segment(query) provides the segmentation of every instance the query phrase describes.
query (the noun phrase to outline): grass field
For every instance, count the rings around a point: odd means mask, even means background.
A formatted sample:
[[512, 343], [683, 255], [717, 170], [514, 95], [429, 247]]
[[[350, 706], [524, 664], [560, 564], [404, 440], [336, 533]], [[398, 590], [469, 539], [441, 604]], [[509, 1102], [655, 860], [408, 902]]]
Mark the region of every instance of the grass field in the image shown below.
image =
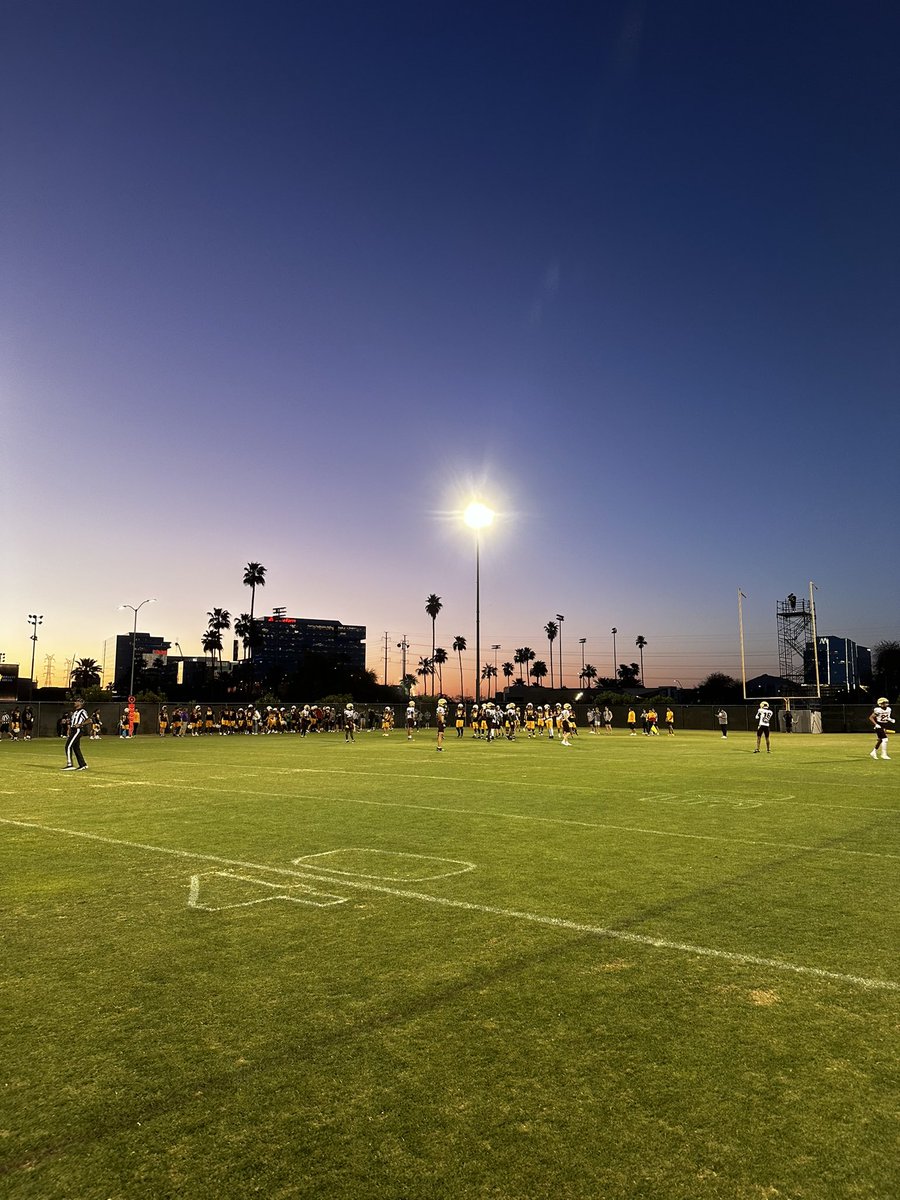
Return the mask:
[[900, 914], [900, 761], [872, 762], [869, 737], [773, 737], [773, 754], [752, 755], [753, 736], [706, 733], [654, 738], [581, 734], [573, 748], [523, 739], [491, 745], [449, 737], [442, 755], [425, 732], [410, 743], [400, 734], [360, 734], [351, 746], [338, 735], [85, 742], [89, 771], [63, 774], [60, 741], [0, 745], [0, 836], [5, 946], [0, 1196], [17, 1200], [126, 1200], [262, 1196], [426, 1200], [564, 1198], [892, 1200], [900, 1195]]

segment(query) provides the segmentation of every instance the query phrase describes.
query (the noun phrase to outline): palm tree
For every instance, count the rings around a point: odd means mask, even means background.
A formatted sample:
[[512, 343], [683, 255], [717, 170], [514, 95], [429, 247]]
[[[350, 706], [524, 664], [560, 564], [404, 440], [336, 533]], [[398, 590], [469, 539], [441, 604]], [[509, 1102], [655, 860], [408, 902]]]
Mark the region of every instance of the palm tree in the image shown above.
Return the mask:
[[[489, 681], [497, 676], [497, 668], [491, 664], [484, 664], [481, 671], [481, 680]], [[496, 685], [493, 692], [496, 696]]]
[[638, 635], [635, 642], [636, 647], [639, 649], [640, 657], [640, 678], [642, 686], [646, 686], [644, 680], [643, 653], [643, 649], [648, 645], [647, 641], [643, 635]]
[[503, 673], [504, 677], [507, 682], [514, 676], [515, 668], [513, 662], [507, 661], [500, 666]]
[[462, 671], [461, 653], [467, 649], [467, 645], [466, 638], [462, 635], [457, 635], [454, 639], [452, 647], [453, 651], [457, 652], [459, 660], [460, 682], [460, 699], [464, 699], [463, 669]]
[[255, 591], [257, 587], [264, 587], [267, 570], [261, 563], [251, 562], [245, 566], [243, 577], [243, 585], [251, 588], [251, 603], [249, 617], [251, 628], [249, 641], [250, 657], [252, 657], [255, 640], [253, 636], [253, 628], [255, 601]]
[[201, 640], [204, 653], [210, 654], [212, 668], [215, 669], [215, 656], [217, 652], [221, 654], [222, 646], [222, 641], [220, 631], [210, 626], [204, 633]]
[[427, 680], [429, 676], [433, 677], [435, 673], [434, 663], [433, 659], [426, 657], [420, 657], [416, 674], [423, 678], [424, 685], [423, 690], [423, 695], [427, 695]]
[[416, 679], [415, 675], [407, 673], [401, 680], [401, 686], [405, 691], [408, 698], [412, 688], [416, 685]]
[[231, 628], [231, 615], [227, 610], [220, 608], [214, 608], [212, 611], [207, 613], [209, 629], [215, 631], [219, 636], [218, 643], [219, 660], [221, 665], [222, 644], [221, 633]]
[[434, 652], [433, 663], [438, 672], [439, 690], [440, 694], [443, 695], [442, 674], [442, 667], [448, 660], [448, 654], [445, 648], [437, 647]]
[[618, 678], [623, 686], [635, 686], [640, 673], [640, 669], [638, 664], [634, 662], [630, 664], [620, 664], [617, 673]]
[[[432, 661], [435, 656], [436, 618], [443, 606], [441, 599], [437, 594], [430, 594], [427, 598], [425, 606], [425, 611], [431, 617], [433, 629], [432, 644]], [[432, 682], [432, 695], [433, 693], [433, 680]]]
[[248, 649], [250, 645], [253, 628], [253, 621], [249, 614], [243, 613], [234, 621], [234, 633], [243, 641], [243, 655], [245, 660], [248, 655]]
[[548, 672], [547, 664], [541, 660], [536, 660], [531, 669], [531, 674], [534, 681], [539, 685], [546, 676]]
[[531, 672], [530, 664], [534, 662], [536, 657], [535, 652], [532, 648], [525, 646], [520, 651], [522, 664], [525, 666], [526, 676], [530, 676]]
[[584, 666], [582, 673], [589, 689], [592, 685], [592, 681], [596, 679], [598, 673], [596, 667], [589, 663]]
[[101, 682], [101, 666], [92, 658], [84, 657], [76, 661], [71, 673], [71, 683], [72, 687], [80, 690], [95, 686], [99, 686]]
[[524, 652], [523, 648], [518, 648], [514, 651], [513, 662], [520, 667], [519, 676], [519, 683], [523, 685], [524, 681], [521, 668], [524, 662], [523, 654]]
[[553, 665], [553, 642], [557, 637], [559, 630], [558, 624], [552, 620], [545, 625], [544, 630], [549, 643], [549, 650], [550, 682], [551, 690], [554, 686]]

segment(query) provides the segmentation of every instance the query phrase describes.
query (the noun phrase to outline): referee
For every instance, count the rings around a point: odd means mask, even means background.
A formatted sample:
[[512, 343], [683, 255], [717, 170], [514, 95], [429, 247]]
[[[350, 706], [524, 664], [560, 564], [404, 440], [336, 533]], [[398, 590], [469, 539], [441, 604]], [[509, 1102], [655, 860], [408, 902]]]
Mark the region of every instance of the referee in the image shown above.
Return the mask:
[[[74, 710], [71, 717], [69, 733], [65, 746], [67, 765], [61, 769], [65, 771], [82, 770], [88, 769], [80, 745], [82, 731], [85, 725], [89, 723], [89, 715], [84, 707], [84, 700], [77, 696], [74, 701]], [[78, 764], [77, 766], [73, 764], [73, 753]]]

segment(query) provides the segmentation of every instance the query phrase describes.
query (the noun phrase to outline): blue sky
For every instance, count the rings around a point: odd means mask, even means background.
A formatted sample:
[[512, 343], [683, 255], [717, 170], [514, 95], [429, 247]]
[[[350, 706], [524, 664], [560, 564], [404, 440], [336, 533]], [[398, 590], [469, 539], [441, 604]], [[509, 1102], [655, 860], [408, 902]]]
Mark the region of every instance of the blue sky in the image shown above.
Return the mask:
[[483, 643], [546, 650], [542, 626], [560, 611], [574, 674], [579, 636], [603, 674], [612, 671], [611, 626], [624, 662], [643, 633], [648, 683], [737, 669], [736, 586], [744, 587], [752, 671], [776, 668], [775, 600], [817, 581], [820, 629], [868, 643], [900, 635], [894, 482], [898, 420], [900, 10], [888, 4], [573, 4], [35, 3], [3, 4], [0, 68], [4, 202], [0, 216], [0, 384], [6, 466], [0, 477], [12, 574], [0, 598], [0, 650], [29, 663], [27, 612], [45, 614], [37, 657], [101, 656], [104, 640], [131, 627], [116, 606], [159, 596], [146, 627], [197, 653], [209, 608], [247, 609], [241, 569], [251, 559], [269, 567], [262, 607], [368, 625], [371, 665], [382, 673], [381, 635], [431, 651], [425, 596], [442, 595], [438, 644], [475, 633], [472, 537], [452, 517], [476, 487], [504, 516], [483, 541]]

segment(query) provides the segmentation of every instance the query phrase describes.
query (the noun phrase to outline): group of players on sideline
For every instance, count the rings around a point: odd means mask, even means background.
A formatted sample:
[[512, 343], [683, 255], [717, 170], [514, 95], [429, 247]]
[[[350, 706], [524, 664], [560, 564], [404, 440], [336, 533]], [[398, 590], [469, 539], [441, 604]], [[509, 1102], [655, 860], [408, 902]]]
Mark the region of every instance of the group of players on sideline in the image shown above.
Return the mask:
[[[354, 741], [356, 730], [367, 727], [371, 733], [376, 728], [371, 709], [365, 721], [350, 701], [343, 709], [308, 705], [276, 708], [266, 705], [265, 714], [255, 706], [233, 709], [225, 705], [216, 716], [212, 707], [175, 708], [170, 716], [167, 704], [159, 708], [158, 736], [170, 736], [298, 734], [302, 737], [319, 732], [343, 731], [346, 742]], [[523, 728], [528, 738], [544, 738], [570, 747], [578, 731], [574, 708], [568, 703], [537, 705], [528, 702], [523, 710], [513, 702], [473, 704], [468, 711], [461, 701], [451, 713], [452, 703], [440, 697], [436, 709], [437, 751], [443, 752], [446, 729], [452, 724], [459, 740], [470, 730], [473, 738], [490, 742], [504, 739], [512, 742]], [[99, 713], [89, 714], [78, 696], [66, 727], [66, 772], [88, 769], [80, 747], [82, 734], [90, 726], [90, 739], [100, 739]], [[888, 699], [880, 696], [869, 718], [877, 740], [869, 756], [888, 760], [888, 736], [895, 722]], [[756, 714], [756, 753], [760, 753], [763, 738], [770, 753], [770, 725], [774, 713], [767, 701], [761, 701]], [[611, 733], [613, 715], [609, 707], [589, 709], [588, 726], [592, 733]], [[412, 741], [420, 725], [421, 715], [412, 699], [406, 707], [404, 718], [406, 739]], [[658, 715], [652, 706], [640, 711], [643, 736], [659, 736]], [[394, 708], [386, 705], [381, 716], [382, 736], [389, 737], [395, 726]], [[626, 717], [631, 736], [637, 736], [637, 713], [632, 707]], [[667, 707], [665, 719], [668, 735], [674, 736], [674, 711]], [[719, 710], [721, 736], [727, 739], [727, 713]], [[133, 737], [133, 720], [125, 726], [126, 713], [119, 724]], [[15, 737], [23, 725], [20, 717]]]

